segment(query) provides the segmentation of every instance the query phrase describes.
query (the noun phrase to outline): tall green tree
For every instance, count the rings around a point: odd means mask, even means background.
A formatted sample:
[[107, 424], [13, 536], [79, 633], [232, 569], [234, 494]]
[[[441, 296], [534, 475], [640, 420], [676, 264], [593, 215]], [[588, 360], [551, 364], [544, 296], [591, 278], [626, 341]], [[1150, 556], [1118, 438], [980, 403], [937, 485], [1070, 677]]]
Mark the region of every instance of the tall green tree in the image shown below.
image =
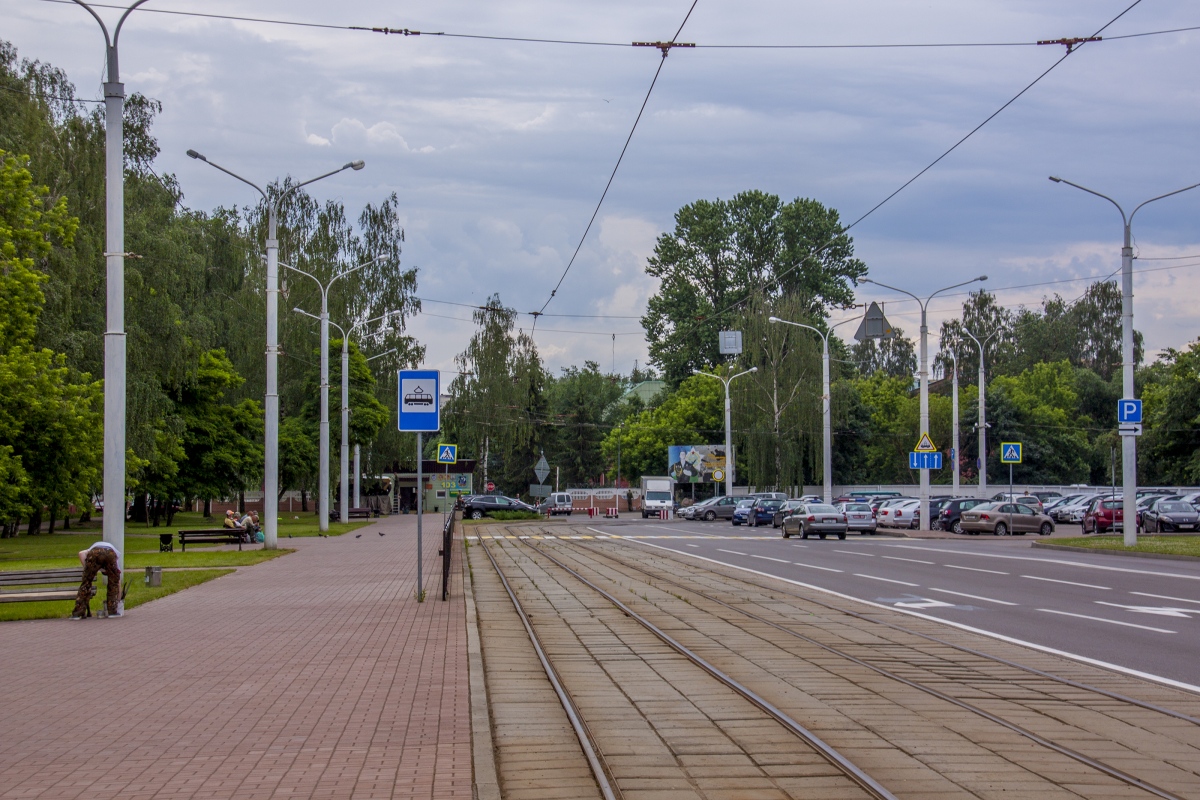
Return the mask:
[[779, 197], [760, 191], [745, 191], [728, 200], [699, 200], [678, 210], [674, 231], [661, 235], [645, 271], [660, 282], [659, 290], [650, 298], [642, 324], [649, 340], [651, 361], [674, 386], [697, 369], [711, 368], [723, 362], [718, 352], [718, 334], [741, 315], [740, 307], [753, 293], [768, 298], [791, 295], [805, 301], [805, 317], [824, 317], [829, 308], [853, 303], [853, 285], [866, 271], [865, 265], [853, 256], [853, 239], [844, 232], [837, 212], [812, 199], [797, 199], [784, 204]]
[[545, 393], [550, 425], [544, 438], [546, 453], [549, 463], [561, 469], [561, 480], [570, 486], [596, 486], [604, 479], [608, 466], [601, 450], [601, 444], [610, 426], [610, 407], [618, 401], [625, 384], [615, 376], [601, 374], [598, 362], [585, 361], [582, 369], [573, 366], [564, 368], [560, 377], [547, 379]]
[[1200, 339], [1184, 350], [1167, 349], [1143, 382], [1144, 418], [1148, 430], [1139, 446], [1139, 474], [1146, 482], [1173, 485], [1200, 485]]

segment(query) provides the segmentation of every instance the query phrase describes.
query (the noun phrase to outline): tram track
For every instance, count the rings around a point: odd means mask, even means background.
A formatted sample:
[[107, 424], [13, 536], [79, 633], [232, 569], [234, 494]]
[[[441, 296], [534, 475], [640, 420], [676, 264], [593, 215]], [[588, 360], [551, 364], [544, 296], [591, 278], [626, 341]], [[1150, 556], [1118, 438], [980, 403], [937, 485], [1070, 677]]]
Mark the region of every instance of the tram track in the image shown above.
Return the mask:
[[[560, 570], [599, 595], [622, 619], [632, 621], [692, 667], [756, 710], [761, 718], [757, 720], [747, 714], [748, 709], [731, 711], [739, 726], [754, 725], [757, 738], [771, 740], [776, 748], [780, 737], [793, 737], [811, 749], [808, 755], [820, 757], [845, 780], [831, 781], [831, 775], [814, 772], [812, 789], [799, 793], [786, 791], [786, 783], [777, 781], [771, 793], [764, 796], [820, 798], [864, 797], [879, 800], [899, 800], [888, 789], [822, 739], [765, 699], [690, 650], [617, 597], [559, 562], [554, 562]], [[504, 585], [516, 613], [522, 618], [531, 643], [539, 653], [547, 676], [559, 692], [558, 697], [569, 717], [580, 720], [573, 727], [584, 751], [595, 755], [588, 757], [599, 787], [608, 786], [611, 793], [625, 796], [620, 787], [620, 778], [613, 779], [620, 771], [619, 756], [606, 756], [584, 721], [584, 715], [570, 687], [570, 679], [564, 680], [543, 645], [535, 623], [520, 596], [522, 589], [513, 587], [506, 569], [520, 568], [515, 554], [508, 553], [510, 563], [504, 564], [481, 539], [480, 545]], [[708, 796], [705, 784], [728, 782], [729, 778], [716, 773], [701, 758], [700, 767], [687, 775], [697, 796]], [[712, 686], [689, 694], [711, 698], [717, 693]], [[681, 668], [672, 675], [696, 687], [695, 677], [685, 677]], [[809, 756], [799, 754], [790, 760], [803, 767]], [[598, 633], [588, 630], [576, 634], [595, 640]], [[767, 719], [776, 726], [774, 734], [762, 726]], [[596, 691], [593, 686], [578, 688]]]
[[[635, 571], [655, 582], [675, 587], [773, 630], [799, 640], [891, 680], [967, 711], [1017, 734], [1030, 741], [1098, 771], [1129, 786], [1168, 800], [1177, 800], [1181, 795], [1040, 734], [1026, 727], [951, 694], [907, 677], [813, 637], [722, 599], [678, 579], [678, 572], [673, 576], [654, 571], [617, 556], [607, 549], [572, 541], [569, 546], [619, 565], [621, 569]], [[861, 620], [880, 625], [942, 645], [968, 655], [1022, 671], [1058, 683], [1195, 725], [1199, 721], [1190, 715], [1069, 679], [946, 641], [884, 621], [878, 620], [805, 597], [792, 596], [798, 600], [819, 605], [838, 614], [848, 614]], [[780, 594], [778, 589], [765, 587], [753, 581], [729, 578], [773, 595]], [[547, 558], [558, 561], [537, 545], [527, 542], [527, 546], [539, 550]], [[678, 565], [685, 563], [675, 558], [661, 557]]]

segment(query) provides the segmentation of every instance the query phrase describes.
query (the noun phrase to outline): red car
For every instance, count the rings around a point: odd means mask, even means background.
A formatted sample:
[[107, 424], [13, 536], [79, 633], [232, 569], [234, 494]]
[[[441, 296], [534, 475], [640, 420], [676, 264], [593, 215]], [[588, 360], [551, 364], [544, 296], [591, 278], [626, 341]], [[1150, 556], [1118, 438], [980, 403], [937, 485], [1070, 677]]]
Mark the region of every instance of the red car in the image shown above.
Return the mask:
[[1094, 533], [1103, 533], [1113, 530], [1123, 530], [1123, 501], [1115, 498], [1095, 498], [1088, 507], [1084, 514], [1082, 521], [1082, 530], [1083, 534]]

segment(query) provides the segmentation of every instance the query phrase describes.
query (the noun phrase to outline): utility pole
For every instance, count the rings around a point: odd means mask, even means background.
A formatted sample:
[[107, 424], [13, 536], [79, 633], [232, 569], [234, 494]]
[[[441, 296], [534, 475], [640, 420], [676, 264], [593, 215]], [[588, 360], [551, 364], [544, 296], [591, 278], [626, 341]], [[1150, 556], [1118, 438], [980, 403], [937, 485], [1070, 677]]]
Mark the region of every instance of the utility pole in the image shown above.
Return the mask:
[[987, 342], [1000, 333], [1000, 328], [981, 340], [970, 331], [964, 327], [964, 331], [977, 344], [979, 352], [978, 377], [978, 416], [977, 425], [979, 458], [978, 483], [977, 497], [982, 500], [987, 500], [987, 453], [986, 444], [987, 440], [986, 401], [985, 349]]
[[731, 496], [735, 478], [735, 460], [733, 454], [731, 436], [731, 414], [730, 383], [735, 379], [741, 376], [757, 372], [757, 366], [726, 378], [710, 373], [703, 372], [699, 370], [693, 370], [694, 374], [710, 377], [721, 381], [724, 387], [725, 401], [724, 405], [726, 465], [725, 473], [726, 495]]

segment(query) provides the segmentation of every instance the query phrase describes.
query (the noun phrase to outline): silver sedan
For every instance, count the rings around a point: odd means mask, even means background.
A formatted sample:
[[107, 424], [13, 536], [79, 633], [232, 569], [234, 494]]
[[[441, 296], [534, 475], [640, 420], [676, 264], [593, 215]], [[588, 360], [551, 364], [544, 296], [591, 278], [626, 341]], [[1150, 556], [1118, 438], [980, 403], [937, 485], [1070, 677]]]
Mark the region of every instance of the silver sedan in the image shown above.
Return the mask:
[[804, 540], [814, 533], [821, 539], [825, 539], [827, 535], [835, 535], [840, 539], [846, 539], [847, 523], [846, 515], [833, 506], [819, 503], [812, 503], [799, 506], [783, 519], [782, 534], [784, 539], [798, 533]]

